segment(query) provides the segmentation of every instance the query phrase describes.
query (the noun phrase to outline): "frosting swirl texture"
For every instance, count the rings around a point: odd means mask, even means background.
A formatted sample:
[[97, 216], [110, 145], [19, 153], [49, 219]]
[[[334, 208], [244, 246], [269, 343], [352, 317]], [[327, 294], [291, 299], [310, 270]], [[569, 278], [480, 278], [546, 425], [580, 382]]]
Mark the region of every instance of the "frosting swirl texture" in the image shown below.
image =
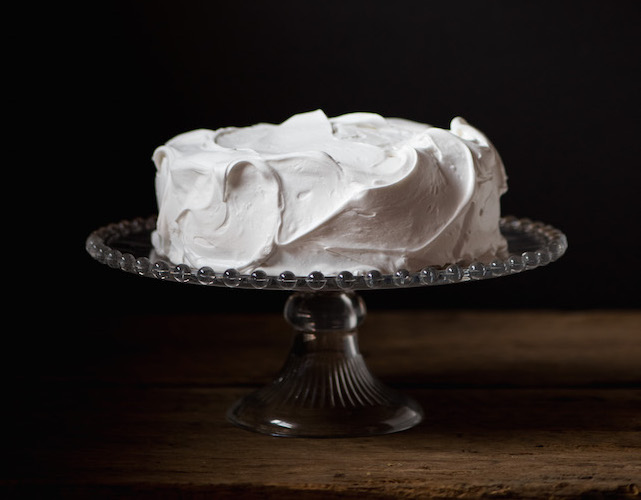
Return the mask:
[[330, 276], [346, 270], [358, 275], [376, 269], [387, 274], [401, 268], [417, 270], [428, 265], [442, 265], [500, 255], [507, 249], [499, 230], [500, 197], [507, 189], [505, 171], [499, 155], [485, 136], [460, 118], [453, 119], [449, 130], [398, 118], [386, 118], [373, 113], [352, 113], [330, 119], [319, 110], [293, 116], [279, 125], [262, 123], [244, 128], [201, 129], [181, 134], [155, 150], [153, 157], [157, 172], [155, 185], [159, 210], [157, 227], [151, 238], [156, 251], [176, 263], [184, 263], [196, 268], [209, 266], [218, 271], [233, 268], [245, 273], [259, 268], [272, 275], [288, 270], [302, 276], [316, 270]]

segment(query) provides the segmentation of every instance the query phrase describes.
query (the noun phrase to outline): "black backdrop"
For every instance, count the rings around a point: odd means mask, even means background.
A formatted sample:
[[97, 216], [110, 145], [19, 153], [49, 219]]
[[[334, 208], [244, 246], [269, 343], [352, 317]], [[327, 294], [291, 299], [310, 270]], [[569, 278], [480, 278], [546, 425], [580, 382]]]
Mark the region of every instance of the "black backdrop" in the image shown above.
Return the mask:
[[165, 283], [116, 271], [95, 262], [83, 251], [87, 233], [103, 224], [154, 213], [152, 150], [176, 134], [193, 129], [282, 121], [293, 114], [321, 108], [330, 116], [356, 111], [370, 111], [446, 127], [454, 116], [462, 116], [489, 136], [501, 153], [509, 176], [509, 191], [502, 200], [503, 213], [545, 221], [565, 231], [570, 245], [566, 256], [552, 265], [508, 278], [444, 287], [364, 293], [369, 308], [531, 308], [639, 307], [641, 174], [639, 128], [639, 2], [373, 1], [319, 2], [192, 2], [144, 1], [94, 6], [85, 11], [39, 12], [44, 26], [27, 26], [11, 34], [14, 47], [26, 47], [27, 56], [13, 53], [9, 62], [16, 64], [13, 100], [24, 104], [13, 120], [21, 140], [14, 145], [26, 173], [25, 192], [38, 193], [37, 224], [30, 215], [19, 224], [29, 228], [26, 247], [35, 250], [29, 287], [41, 305], [71, 305], [73, 310], [101, 314], [149, 311], [173, 312], [278, 311], [285, 299], [283, 292], [227, 290]]

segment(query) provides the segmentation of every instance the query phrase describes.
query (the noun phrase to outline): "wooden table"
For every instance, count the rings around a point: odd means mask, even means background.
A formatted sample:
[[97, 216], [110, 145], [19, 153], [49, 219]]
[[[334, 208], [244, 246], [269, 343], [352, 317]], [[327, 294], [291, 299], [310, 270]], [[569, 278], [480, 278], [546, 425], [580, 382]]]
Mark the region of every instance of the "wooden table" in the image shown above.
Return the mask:
[[361, 329], [361, 349], [374, 375], [415, 397], [427, 411], [424, 423], [406, 432], [371, 438], [337, 439], [274, 438], [238, 429], [227, 423], [223, 414], [234, 400], [273, 378], [287, 354], [292, 333], [280, 315], [136, 315], [102, 318], [79, 318], [78, 330], [30, 339], [28, 335], [5, 352], [5, 366], [11, 367], [4, 393], [3, 458], [0, 491], [1, 498], [223, 498], [325, 499], [342, 498], [639, 498], [641, 486], [641, 311], [554, 312], [550, 311], [371, 311]]

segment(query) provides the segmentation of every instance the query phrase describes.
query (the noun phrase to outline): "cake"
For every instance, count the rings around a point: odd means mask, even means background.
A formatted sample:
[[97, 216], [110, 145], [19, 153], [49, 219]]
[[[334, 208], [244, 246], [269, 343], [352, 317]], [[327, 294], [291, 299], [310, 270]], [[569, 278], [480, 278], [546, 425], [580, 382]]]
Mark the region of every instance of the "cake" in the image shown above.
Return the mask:
[[321, 109], [295, 115], [280, 124], [260, 123], [252, 126], [194, 130], [176, 136], [155, 150], [152, 157], [156, 168], [155, 186], [158, 205], [157, 226], [151, 237], [155, 251], [172, 262], [199, 268], [207, 266], [219, 272], [232, 268], [246, 274], [258, 269], [274, 275], [288, 270], [302, 277], [316, 270], [329, 277], [346, 270], [358, 276], [375, 269], [386, 275], [401, 269], [416, 271], [426, 267], [481, 260], [505, 254], [507, 244], [499, 230], [500, 198], [507, 189], [505, 170], [499, 155], [486, 136], [459, 117], [452, 119], [449, 130], [399, 118], [386, 118], [374, 113], [351, 113], [329, 119]]

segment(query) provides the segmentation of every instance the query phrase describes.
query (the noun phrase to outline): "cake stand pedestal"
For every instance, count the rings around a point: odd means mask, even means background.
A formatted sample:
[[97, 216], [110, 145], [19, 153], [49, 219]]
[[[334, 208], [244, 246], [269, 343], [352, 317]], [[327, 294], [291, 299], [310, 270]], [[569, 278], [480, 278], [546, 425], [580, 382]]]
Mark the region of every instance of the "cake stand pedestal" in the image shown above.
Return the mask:
[[285, 318], [293, 327], [295, 333], [292, 348], [281, 372], [273, 382], [238, 401], [228, 412], [228, 419], [238, 426], [276, 436], [361, 436], [388, 433], [407, 429], [419, 423], [423, 417], [422, 409], [414, 400], [378, 381], [370, 372], [359, 350], [357, 328], [365, 316], [365, 304], [357, 292], [295, 292], [288, 299], [285, 306]]
[[284, 308], [284, 317], [294, 330], [292, 347], [281, 371], [272, 383], [240, 399], [226, 412], [229, 421], [242, 428], [274, 436], [313, 437], [350, 437], [386, 434], [412, 428], [423, 420], [423, 410], [414, 400], [377, 380], [368, 369], [358, 347], [358, 327], [366, 316], [366, 308], [358, 290], [444, 285], [511, 275], [548, 264], [562, 256], [568, 246], [565, 235], [557, 229], [539, 222], [511, 217], [501, 218], [501, 230], [508, 242], [509, 254], [485, 262], [457, 263], [438, 268], [429, 267], [413, 272], [401, 268], [389, 276], [374, 270], [358, 277], [347, 271], [328, 277], [314, 270], [305, 277], [286, 271], [272, 277], [259, 269], [246, 276], [234, 269], [218, 271], [205, 267], [195, 270], [183, 264], [175, 264], [155, 256], [149, 239], [157, 218], [151, 217], [111, 224], [91, 233], [86, 241], [86, 250], [96, 260], [113, 268], [147, 277], [182, 283], [233, 288], [276, 289], [290, 292]]

